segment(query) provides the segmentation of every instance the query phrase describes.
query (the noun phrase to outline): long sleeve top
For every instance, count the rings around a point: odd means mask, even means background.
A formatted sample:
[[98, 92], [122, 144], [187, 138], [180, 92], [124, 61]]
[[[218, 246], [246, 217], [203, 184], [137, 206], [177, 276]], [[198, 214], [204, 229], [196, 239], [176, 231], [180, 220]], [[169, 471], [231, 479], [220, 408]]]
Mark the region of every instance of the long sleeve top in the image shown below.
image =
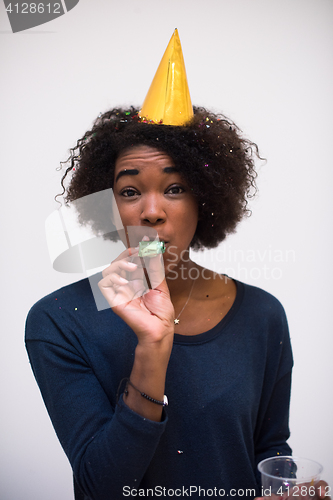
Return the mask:
[[263, 290], [238, 282], [235, 302], [225, 317], [213, 328], [198, 335], [176, 335], [167, 371], [165, 392], [170, 404], [164, 409], [161, 422], [153, 422], [133, 412], [117, 394], [120, 381], [131, 374], [137, 338], [129, 326], [110, 309], [97, 311], [88, 278], [56, 291], [36, 303], [29, 312], [26, 325], [26, 344], [32, 368], [57, 435], [73, 469], [76, 500], [116, 500], [136, 496], [168, 497], [175, 496], [198, 498], [204, 496], [227, 496], [252, 498], [260, 493], [260, 479], [256, 466], [261, 459], [276, 455], [290, 455], [291, 451], [287, 443], [292, 361], [292, 356], [286, 316], [279, 301]]

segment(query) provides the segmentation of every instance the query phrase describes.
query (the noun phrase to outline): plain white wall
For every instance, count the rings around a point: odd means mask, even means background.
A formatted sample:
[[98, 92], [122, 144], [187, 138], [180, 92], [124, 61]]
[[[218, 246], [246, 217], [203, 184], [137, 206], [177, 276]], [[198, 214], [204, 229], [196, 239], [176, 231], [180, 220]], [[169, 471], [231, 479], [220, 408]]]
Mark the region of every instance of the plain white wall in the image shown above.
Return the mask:
[[281, 300], [288, 314], [295, 361], [291, 410], [291, 444], [295, 455], [316, 459], [324, 465], [326, 480], [333, 485], [332, 428], [332, 261], [332, 172], [333, 4], [331, 0], [166, 0], [81, 1], [73, 10], [56, 20], [25, 32], [12, 34], [3, 3], [0, 3], [1, 99], [1, 167], [2, 225], [1, 262], [2, 266], [1, 321], [1, 443], [0, 484], [2, 500], [72, 500], [71, 470], [56, 438], [31, 372], [23, 343], [25, 317], [32, 304], [42, 296], [81, 277], [55, 273], [49, 262], [44, 234], [44, 220], [57, 206], [52, 197], [60, 191], [58, 165], [100, 112], [112, 106], [142, 103], [161, 57], [175, 27], [179, 28], [193, 103], [222, 111], [239, 125], [248, 137], [258, 143], [268, 163], [260, 167], [259, 196], [251, 205], [253, 213], [212, 257], [210, 252], [195, 257], [220, 270], [234, 268], [233, 276], [268, 290]]

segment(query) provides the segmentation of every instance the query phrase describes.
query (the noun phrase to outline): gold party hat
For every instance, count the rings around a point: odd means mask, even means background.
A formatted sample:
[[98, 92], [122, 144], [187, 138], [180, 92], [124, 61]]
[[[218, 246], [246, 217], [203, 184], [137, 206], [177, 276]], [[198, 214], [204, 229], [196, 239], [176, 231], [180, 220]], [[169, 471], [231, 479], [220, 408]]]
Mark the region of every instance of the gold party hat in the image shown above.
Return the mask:
[[192, 119], [193, 115], [193, 110], [188, 85], [183, 55], [180, 41], [177, 29], [175, 29], [157, 70], [141, 109], [139, 113], [139, 117], [149, 122], [158, 123], [162, 123], [166, 125], [184, 125]]

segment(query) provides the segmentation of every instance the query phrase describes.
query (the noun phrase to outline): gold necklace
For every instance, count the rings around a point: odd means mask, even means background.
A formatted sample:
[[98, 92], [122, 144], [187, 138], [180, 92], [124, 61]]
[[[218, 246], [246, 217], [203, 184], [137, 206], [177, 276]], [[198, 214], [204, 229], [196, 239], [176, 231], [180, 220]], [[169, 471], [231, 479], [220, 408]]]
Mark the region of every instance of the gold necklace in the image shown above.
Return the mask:
[[174, 324], [176, 325], [180, 324], [180, 322], [179, 318], [189, 301], [194, 287], [195, 280], [192, 280], [192, 284], [189, 295], [185, 304], [180, 312], [177, 317], [177, 318], [174, 319]]

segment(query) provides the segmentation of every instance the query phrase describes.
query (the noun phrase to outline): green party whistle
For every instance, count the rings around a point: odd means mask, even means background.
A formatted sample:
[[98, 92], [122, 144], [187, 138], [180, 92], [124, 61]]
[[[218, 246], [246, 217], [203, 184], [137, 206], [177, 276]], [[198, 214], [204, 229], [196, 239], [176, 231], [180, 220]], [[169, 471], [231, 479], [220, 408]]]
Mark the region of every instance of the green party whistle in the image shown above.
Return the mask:
[[164, 241], [141, 241], [139, 244], [139, 257], [154, 257], [159, 254], [161, 254], [165, 252], [165, 245]]

